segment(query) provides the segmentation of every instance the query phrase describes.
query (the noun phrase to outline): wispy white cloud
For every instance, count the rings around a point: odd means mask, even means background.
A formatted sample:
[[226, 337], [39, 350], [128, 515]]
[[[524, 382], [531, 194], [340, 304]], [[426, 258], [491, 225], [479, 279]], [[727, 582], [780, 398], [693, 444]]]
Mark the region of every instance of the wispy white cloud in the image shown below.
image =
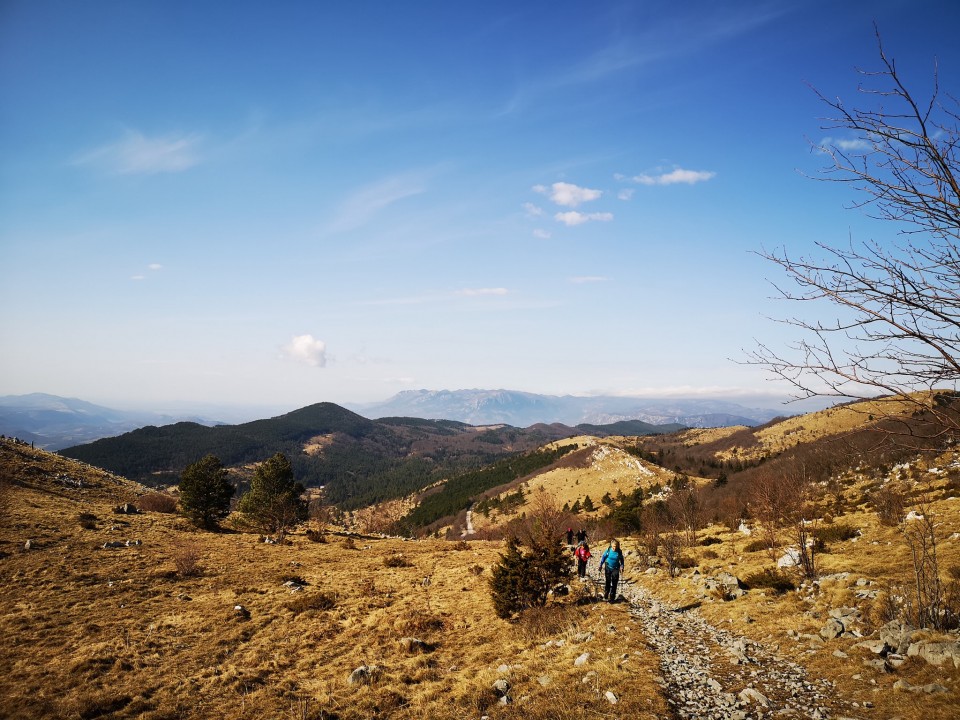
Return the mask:
[[577, 276], [569, 278], [569, 281], [574, 284], [585, 284], [602, 282], [606, 282], [609, 278], [602, 276]]
[[532, 186], [534, 191], [548, 196], [551, 201], [557, 205], [565, 207], [576, 207], [583, 203], [598, 199], [602, 196], [602, 191], [578, 186], [572, 183], [556, 182], [551, 185], [549, 189], [542, 185]]
[[509, 294], [509, 290], [505, 288], [499, 287], [497, 288], [467, 288], [457, 291], [456, 294], [462, 296], [474, 297], [481, 296], [504, 296]]
[[182, 172], [200, 163], [199, 151], [202, 140], [201, 136], [195, 134], [148, 137], [136, 130], [127, 130], [119, 140], [93, 149], [75, 158], [73, 164], [98, 168], [104, 171], [120, 175], [171, 173]]
[[681, 168], [676, 168], [670, 171], [652, 175], [650, 174], [641, 174], [633, 177], [633, 181], [640, 184], [649, 186], [658, 185], [691, 184], [691, 185], [709, 180], [716, 176], [716, 173], [711, 171], [700, 171], [688, 170]]
[[569, 227], [580, 225], [592, 221], [608, 222], [613, 220], [613, 214], [608, 212], [583, 213], [576, 211], [570, 211], [555, 214], [554, 219], [564, 224]]
[[355, 229], [367, 224], [379, 213], [388, 207], [402, 200], [425, 192], [426, 177], [424, 173], [412, 172], [386, 178], [358, 189], [342, 202], [338, 214], [326, 229], [330, 232], [343, 232]]
[[282, 348], [284, 355], [290, 359], [315, 367], [325, 367], [327, 360], [325, 342], [314, 338], [310, 333], [293, 337], [289, 343]]
[[532, 233], [535, 238], [542, 239], [549, 239], [552, 237], [552, 233], [547, 230], [540, 228], [536, 228], [538, 229], [534, 229]]
[[619, 200], [627, 201], [631, 199], [634, 193], [634, 189], [630, 188], [620, 189], [617, 196]]
[[522, 206], [525, 212], [526, 216], [530, 218], [535, 218], [543, 216], [543, 209], [533, 203], [525, 202]]
[[818, 147], [822, 149], [834, 147], [844, 152], [859, 151], [869, 150], [872, 146], [868, 141], [862, 138], [852, 138], [846, 139], [829, 137], [825, 137], [821, 141]]
[[141, 274], [138, 274], [131, 276], [131, 280], [137, 281], [141, 281], [145, 279], [145, 276]]

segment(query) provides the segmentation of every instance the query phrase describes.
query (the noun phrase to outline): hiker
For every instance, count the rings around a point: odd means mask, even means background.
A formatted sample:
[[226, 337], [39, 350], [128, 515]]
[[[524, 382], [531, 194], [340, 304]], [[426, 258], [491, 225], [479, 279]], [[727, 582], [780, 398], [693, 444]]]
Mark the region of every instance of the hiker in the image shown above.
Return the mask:
[[580, 580], [584, 580], [586, 577], [586, 569], [589, 558], [592, 557], [589, 547], [585, 542], [580, 542], [574, 554], [577, 560], [577, 572]]
[[624, 556], [621, 550], [619, 541], [614, 539], [610, 541], [610, 546], [605, 550], [600, 559], [600, 563], [603, 568], [605, 577], [604, 592], [604, 599], [613, 604], [616, 600], [620, 574], [624, 567]]
[[580, 528], [577, 532], [576, 537], [577, 541], [586, 543], [587, 539], [587, 534], [584, 528]]
[[566, 532], [566, 541], [568, 546], [573, 546], [574, 532], [569, 526]]

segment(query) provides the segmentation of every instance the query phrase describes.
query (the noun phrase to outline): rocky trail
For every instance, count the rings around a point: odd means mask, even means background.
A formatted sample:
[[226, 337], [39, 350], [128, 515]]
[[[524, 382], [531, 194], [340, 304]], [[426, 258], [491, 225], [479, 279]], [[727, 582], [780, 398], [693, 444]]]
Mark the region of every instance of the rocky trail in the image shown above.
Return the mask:
[[[630, 615], [643, 627], [648, 648], [659, 656], [662, 677], [660, 683], [676, 718], [704, 720], [757, 720], [771, 718], [802, 718], [817, 720], [849, 718], [831, 711], [839, 704], [829, 680], [809, 678], [803, 667], [778, 655], [770, 648], [711, 625], [693, 607], [676, 609], [666, 606], [641, 587], [628, 582], [621, 582], [622, 601], [628, 602]], [[603, 583], [594, 575], [594, 582]]]

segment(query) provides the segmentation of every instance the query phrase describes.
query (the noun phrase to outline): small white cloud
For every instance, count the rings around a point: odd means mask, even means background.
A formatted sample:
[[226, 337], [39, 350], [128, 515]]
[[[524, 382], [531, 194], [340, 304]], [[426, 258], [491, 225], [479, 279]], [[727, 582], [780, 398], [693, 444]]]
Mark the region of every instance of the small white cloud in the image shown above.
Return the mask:
[[570, 282], [574, 284], [586, 284], [591, 283], [606, 282], [608, 278], [601, 276], [578, 276], [570, 278]]
[[533, 236], [539, 239], [549, 239], [553, 236], [549, 231], [544, 229], [539, 228], [532, 231]]
[[634, 193], [634, 189], [630, 188], [626, 188], [619, 191], [617, 196], [619, 200], [626, 201], [630, 200]]
[[162, 269], [163, 267], [164, 266], [158, 263], [152, 263], [148, 265], [148, 269], [152, 271], [158, 271]]
[[509, 294], [509, 290], [505, 288], [468, 288], [457, 291], [457, 295], [473, 297], [480, 296], [504, 296]]
[[844, 152], [859, 151], [869, 150], [872, 146], [868, 141], [862, 138], [840, 139], [829, 137], [825, 137], [821, 142], [819, 147], [825, 149], [825, 148], [834, 147]]
[[535, 204], [529, 202], [525, 202], [522, 206], [524, 210], [527, 217], [534, 218], [541, 217], [543, 214], [543, 209]]
[[541, 185], [535, 186], [534, 190], [548, 196], [551, 201], [557, 205], [565, 207], [576, 207], [583, 203], [598, 199], [602, 196], [602, 191], [578, 186], [572, 183], [558, 182], [552, 185], [549, 190]]
[[145, 279], [145, 275], [138, 275], [140, 274], [131, 276], [131, 280], [137, 281], [141, 281]]
[[541, 194], [547, 194], [548, 190], [547, 187], [541, 184], [538, 184], [531, 187], [532, 191]]
[[649, 186], [658, 185], [689, 184], [694, 184], [707, 181], [715, 177], [716, 173], [711, 171], [700, 171], [686, 170], [679, 167], [674, 170], [655, 175], [643, 174], [635, 176], [633, 180], [640, 184]]
[[315, 339], [310, 333], [293, 337], [290, 342], [282, 348], [285, 355], [290, 359], [305, 363], [315, 367], [325, 367], [327, 361], [325, 342]]
[[608, 212], [586, 213], [581, 213], [577, 211], [569, 211], [555, 214], [554, 219], [564, 224], [569, 227], [580, 225], [592, 221], [607, 222], [613, 220], [613, 214]]
[[201, 140], [199, 135], [173, 135], [150, 138], [137, 131], [127, 131], [122, 139], [94, 149], [75, 159], [74, 164], [95, 166], [115, 174], [149, 174], [181, 172], [198, 164], [200, 160], [197, 153]]

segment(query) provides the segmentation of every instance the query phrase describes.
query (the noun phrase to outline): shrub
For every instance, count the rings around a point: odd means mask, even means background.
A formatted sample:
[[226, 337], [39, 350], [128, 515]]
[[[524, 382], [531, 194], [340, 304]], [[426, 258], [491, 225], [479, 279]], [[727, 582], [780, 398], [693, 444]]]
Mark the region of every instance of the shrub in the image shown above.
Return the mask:
[[81, 528], [89, 530], [96, 530], [97, 528], [96, 524], [97, 518], [95, 515], [87, 512], [82, 512], [78, 514], [78, 520]]
[[190, 577], [202, 575], [202, 569], [200, 562], [202, 555], [200, 544], [192, 541], [185, 541], [176, 546], [172, 554], [172, 558], [177, 572], [181, 577]]
[[816, 535], [818, 540], [825, 543], [840, 542], [852, 539], [857, 537], [861, 534], [859, 529], [847, 524], [833, 524], [835, 525], [823, 526], [818, 529]]
[[743, 584], [749, 589], [757, 589], [764, 588], [773, 590], [778, 594], [783, 594], [796, 589], [796, 586], [789, 576], [777, 570], [767, 569], [749, 576], [743, 580]]
[[717, 552], [709, 549], [703, 552], [703, 558], [712, 560], [720, 558]]
[[138, 503], [140, 509], [144, 511], [171, 514], [176, 513], [177, 509], [177, 498], [170, 494], [163, 492], [149, 492], [139, 498]]
[[770, 550], [770, 544], [768, 540], [762, 539], [758, 539], [750, 542], [744, 547], [744, 552], [757, 552]]
[[414, 565], [400, 554], [394, 554], [384, 558], [383, 562], [384, 566], [390, 568], [411, 567]]
[[699, 544], [702, 546], [708, 546], [716, 544], [721, 544], [723, 541], [719, 538], [713, 536], [709, 536], [701, 540]]
[[337, 605], [337, 600], [336, 596], [321, 592], [302, 593], [298, 593], [296, 597], [287, 603], [287, 609], [297, 614], [308, 611], [324, 611], [334, 609]]
[[881, 524], [892, 527], [899, 525], [903, 520], [905, 515], [906, 499], [902, 490], [890, 487], [884, 487], [877, 490], [870, 495], [869, 500], [873, 507]]

